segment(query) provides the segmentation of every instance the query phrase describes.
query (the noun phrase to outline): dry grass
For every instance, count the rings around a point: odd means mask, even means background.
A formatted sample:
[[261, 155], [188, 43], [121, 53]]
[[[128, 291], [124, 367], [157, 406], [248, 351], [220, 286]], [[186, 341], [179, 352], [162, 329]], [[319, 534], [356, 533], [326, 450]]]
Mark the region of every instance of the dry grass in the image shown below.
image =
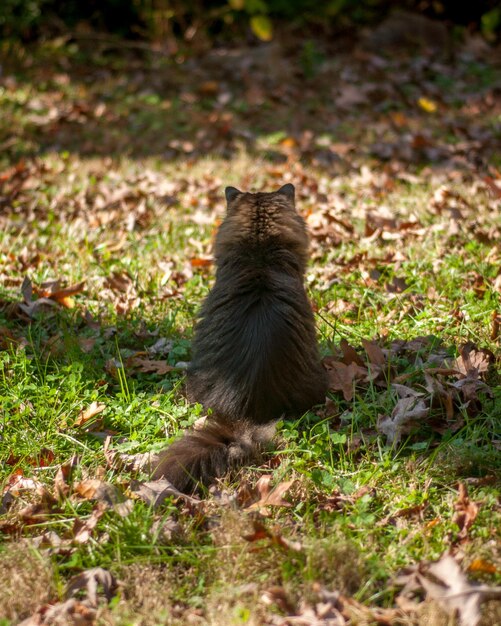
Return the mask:
[[0, 554], [0, 617], [10, 620], [15, 623], [28, 617], [38, 608], [53, 598], [56, 591], [52, 569], [49, 559], [43, 556], [26, 542], [10, 543]]

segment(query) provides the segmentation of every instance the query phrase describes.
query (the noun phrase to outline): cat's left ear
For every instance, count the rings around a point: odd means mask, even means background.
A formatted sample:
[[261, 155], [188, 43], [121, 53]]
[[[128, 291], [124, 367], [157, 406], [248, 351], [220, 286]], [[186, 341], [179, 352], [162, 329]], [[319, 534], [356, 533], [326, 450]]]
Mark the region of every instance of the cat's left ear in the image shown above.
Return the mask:
[[225, 188], [225, 194], [226, 200], [228, 204], [232, 202], [236, 197], [242, 193], [241, 191], [234, 187], [230, 186], [229, 186]]
[[289, 184], [284, 185], [276, 192], [283, 195], [293, 202], [294, 202], [295, 194], [295, 190], [294, 185], [289, 183]]

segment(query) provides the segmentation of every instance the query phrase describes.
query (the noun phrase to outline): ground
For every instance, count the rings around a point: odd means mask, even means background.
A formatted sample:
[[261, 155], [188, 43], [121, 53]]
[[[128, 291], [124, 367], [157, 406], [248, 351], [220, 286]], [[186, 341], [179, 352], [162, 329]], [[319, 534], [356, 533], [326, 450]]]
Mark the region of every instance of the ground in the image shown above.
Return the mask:
[[[171, 58], [98, 40], [84, 45], [58, 41], [23, 50], [4, 44], [0, 85], [0, 533], [0, 625], [55, 623], [116, 624], [450, 624], [446, 610], [457, 611], [466, 625], [479, 619], [447, 596], [483, 600], [481, 624], [501, 622], [500, 504], [501, 381], [500, 377], [501, 271], [501, 123], [499, 53], [473, 39], [442, 55], [422, 49], [376, 50], [367, 41], [343, 51], [318, 42], [276, 41], [247, 48], [215, 49], [201, 57]], [[188, 404], [182, 388], [196, 311], [214, 279], [210, 242], [224, 213], [224, 186], [233, 185], [245, 190], [272, 190], [291, 181], [296, 187], [298, 208], [311, 232], [311, 260], [306, 277], [331, 388], [326, 402], [295, 422], [284, 422], [261, 465], [236, 472], [194, 499], [162, 493], [163, 486], [148, 482], [148, 459], [203, 415], [202, 407]], [[462, 579], [460, 591], [450, 581]]]

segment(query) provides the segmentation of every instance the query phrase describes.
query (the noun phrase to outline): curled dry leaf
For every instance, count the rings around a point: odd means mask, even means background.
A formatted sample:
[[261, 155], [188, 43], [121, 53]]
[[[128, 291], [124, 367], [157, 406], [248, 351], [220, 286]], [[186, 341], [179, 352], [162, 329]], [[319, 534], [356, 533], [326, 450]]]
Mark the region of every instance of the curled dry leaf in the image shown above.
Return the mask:
[[97, 479], [86, 479], [76, 484], [74, 488], [74, 494], [86, 500], [95, 500], [102, 504], [107, 508], [113, 509], [116, 513], [122, 517], [126, 517], [131, 511], [133, 504], [131, 500], [127, 500], [118, 488], [111, 484]]
[[75, 421], [74, 426], [81, 426], [100, 413], [106, 408], [106, 404], [97, 401], [93, 401], [86, 409], [82, 409], [79, 413]]
[[42, 605], [35, 613], [18, 624], [18, 626], [51, 626], [58, 624], [72, 626], [94, 626], [97, 613], [96, 609], [90, 606], [88, 602], [84, 601], [82, 602], [73, 598], [51, 605]]
[[473, 572], [480, 572], [490, 574], [495, 574], [498, 572], [498, 568], [492, 563], [481, 558], [475, 558], [468, 567], [468, 571]]
[[362, 367], [364, 366], [364, 362], [360, 355], [356, 351], [354, 347], [352, 346], [343, 338], [340, 342], [340, 347], [343, 354], [342, 362], [347, 365], [354, 363]]
[[109, 507], [104, 502], [98, 502], [97, 506], [93, 510], [90, 516], [84, 521], [80, 518], [76, 518], [74, 522], [72, 531], [73, 537], [73, 542], [77, 544], [84, 544], [88, 542], [92, 534], [98, 523]]
[[57, 303], [53, 300], [44, 296], [33, 301], [33, 289], [31, 281], [28, 277], [25, 277], [21, 288], [21, 292], [23, 296], [23, 302], [19, 304], [19, 309], [29, 317], [33, 319], [41, 308], [45, 306], [56, 306]]
[[99, 567], [96, 567], [82, 572], [69, 580], [65, 592], [66, 598], [70, 598], [78, 592], [83, 591], [88, 601], [92, 607], [97, 608], [98, 604], [98, 588], [102, 587], [102, 593], [108, 602], [113, 598], [118, 588], [118, 584], [115, 578], [109, 571]]
[[386, 363], [386, 359], [384, 354], [382, 350], [377, 343], [373, 341], [368, 341], [362, 338], [362, 343], [365, 351], [366, 351], [370, 365], [375, 365], [383, 369]]
[[131, 367], [139, 371], [147, 373], [153, 373], [161, 375], [164, 375], [172, 371], [176, 368], [168, 364], [163, 360], [154, 360], [137, 356], [132, 356], [127, 359], [126, 364]]
[[479, 507], [477, 503], [471, 501], [468, 495], [468, 491], [466, 485], [463, 483], [459, 483], [458, 488], [458, 498], [454, 505], [455, 513], [452, 521], [459, 527], [459, 532], [457, 538], [459, 542], [467, 542], [469, 530], [477, 518]]
[[111, 469], [118, 470], [125, 470], [131, 472], [139, 472], [143, 471], [150, 474], [158, 464], [160, 459], [160, 454], [158, 453], [151, 452], [132, 454], [119, 453], [116, 451], [108, 449], [108, 444], [106, 444], [104, 451], [106, 462]]
[[70, 486], [69, 481], [70, 481], [72, 472], [77, 463], [78, 459], [76, 455], [74, 455], [69, 462], [62, 464], [57, 471], [54, 481], [54, 488], [56, 495], [59, 500], [62, 500], [67, 497], [70, 491]]
[[189, 496], [181, 492], [177, 489], [166, 479], [146, 482], [132, 481], [130, 489], [133, 494], [155, 508], [161, 505], [168, 497], [172, 496], [183, 499], [185, 501], [192, 504], [199, 504], [201, 501], [197, 498]]
[[253, 528], [253, 532], [249, 534], [243, 535], [243, 539], [251, 543], [265, 539], [269, 540], [269, 544], [278, 546], [288, 551], [298, 552], [302, 552], [302, 546], [300, 542], [296, 541], [292, 541], [285, 538], [277, 531], [269, 531], [261, 521], [255, 519], [252, 520]]
[[384, 416], [379, 416], [377, 426], [377, 430], [387, 436], [387, 442], [391, 444], [399, 444], [403, 434], [407, 434], [412, 431], [416, 424], [428, 416], [429, 412], [429, 408], [422, 399], [411, 397], [404, 397], [399, 400], [394, 408], [390, 417]]
[[65, 288], [61, 288], [61, 280], [56, 280], [54, 281], [50, 281], [43, 283], [39, 288], [35, 287], [34, 290], [40, 298], [48, 298], [67, 308], [74, 308], [75, 303], [72, 296], [82, 292], [85, 285], [85, 281], [76, 284]]
[[491, 587], [487, 585], [470, 583], [454, 559], [450, 554], [444, 554], [438, 562], [421, 564], [408, 570], [396, 580], [396, 584], [403, 587], [400, 595], [404, 597], [412, 597], [421, 590], [425, 592], [428, 598], [437, 602], [445, 611], [458, 616], [461, 626], [477, 626], [482, 618], [480, 609], [482, 602], [492, 599], [501, 599], [501, 587]]
[[[67, 308], [74, 308], [74, 303], [73, 296], [84, 290], [85, 281], [66, 288], [61, 288], [59, 280], [44, 283], [39, 287], [34, 287], [30, 279], [26, 276], [21, 287], [21, 291], [23, 298], [23, 303], [18, 304], [20, 309], [32, 319], [41, 307], [46, 306], [52, 306], [58, 304]], [[32, 298], [36, 293], [37, 299]]]
[[386, 526], [390, 524], [393, 525], [397, 524], [397, 520], [402, 519], [418, 519], [419, 521], [423, 521], [423, 516], [426, 509], [428, 505], [425, 502], [411, 507], [407, 507], [399, 510], [386, 516], [381, 520], [377, 524], [377, 526]]
[[453, 367], [458, 370], [459, 373], [465, 376], [477, 376], [487, 371], [491, 363], [494, 359], [494, 355], [490, 351], [483, 349], [478, 349], [472, 342], [468, 342], [459, 348], [459, 356], [453, 364]]
[[354, 392], [354, 385], [356, 381], [367, 379], [368, 373], [367, 369], [352, 362], [348, 365], [340, 361], [336, 361], [331, 357], [327, 357], [322, 361], [327, 371], [329, 385], [329, 389], [333, 391], [341, 391], [345, 400], [350, 402], [353, 398]]
[[[283, 497], [294, 483], [294, 480], [282, 482], [271, 489], [271, 485], [272, 475], [263, 475], [257, 482], [254, 488], [250, 490], [246, 489], [238, 494], [237, 499], [243, 504], [243, 508], [247, 508], [251, 510], [259, 509], [262, 514], [266, 514], [266, 507], [272, 506], [279, 507], [291, 507], [291, 503], [284, 499]], [[242, 495], [244, 497], [242, 502]]]

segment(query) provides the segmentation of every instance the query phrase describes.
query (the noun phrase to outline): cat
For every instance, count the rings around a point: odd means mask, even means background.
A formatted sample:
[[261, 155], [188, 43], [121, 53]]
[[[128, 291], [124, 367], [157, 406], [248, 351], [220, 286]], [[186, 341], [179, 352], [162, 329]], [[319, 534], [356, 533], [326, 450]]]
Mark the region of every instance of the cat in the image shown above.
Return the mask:
[[216, 281], [201, 307], [192, 347], [192, 360], [187, 373], [187, 394], [189, 400], [202, 404], [210, 412], [203, 427], [185, 434], [162, 453], [154, 474], [155, 478], [165, 477], [179, 490], [187, 493], [220, 477], [230, 468], [248, 463], [257, 458], [263, 444], [272, 438], [276, 421], [281, 418], [299, 416], [314, 405], [324, 402], [328, 379], [320, 361], [313, 315], [303, 284], [308, 257], [308, 238], [305, 222], [295, 209], [295, 188], [287, 183], [276, 192], [244, 193], [233, 187], [226, 187], [227, 214], [218, 231], [215, 242]]

